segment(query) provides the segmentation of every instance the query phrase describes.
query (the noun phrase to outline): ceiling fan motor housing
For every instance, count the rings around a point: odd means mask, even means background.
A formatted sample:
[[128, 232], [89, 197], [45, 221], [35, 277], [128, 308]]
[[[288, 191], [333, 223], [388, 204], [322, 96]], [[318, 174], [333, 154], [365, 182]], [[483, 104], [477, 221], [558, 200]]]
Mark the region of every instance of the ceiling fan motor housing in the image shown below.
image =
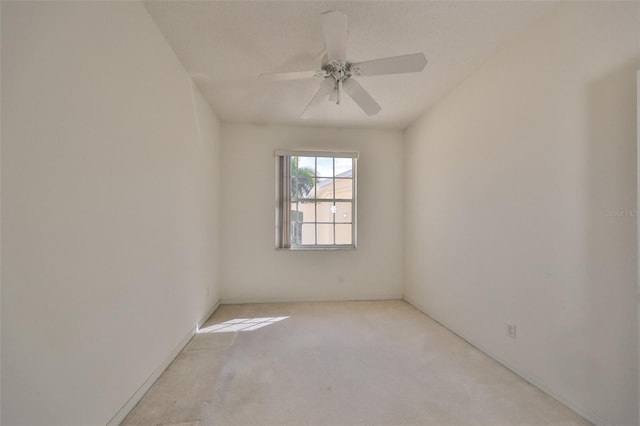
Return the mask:
[[361, 68], [350, 62], [335, 60], [331, 60], [325, 65], [321, 69], [325, 73], [324, 75], [320, 74], [319, 77], [333, 77], [337, 82], [341, 82], [345, 79], [354, 76], [361, 76]]

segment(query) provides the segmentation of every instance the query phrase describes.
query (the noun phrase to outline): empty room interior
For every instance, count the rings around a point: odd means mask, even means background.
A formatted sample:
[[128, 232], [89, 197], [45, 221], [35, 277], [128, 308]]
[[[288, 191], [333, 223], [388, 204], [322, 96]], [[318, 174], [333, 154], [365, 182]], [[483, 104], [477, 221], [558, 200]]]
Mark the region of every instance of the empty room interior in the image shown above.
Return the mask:
[[374, 425], [639, 425], [639, 307], [637, 231], [637, 106], [640, 63], [640, 1], [334, 1], [0, 1], [1, 20], [1, 424], [6, 425]]

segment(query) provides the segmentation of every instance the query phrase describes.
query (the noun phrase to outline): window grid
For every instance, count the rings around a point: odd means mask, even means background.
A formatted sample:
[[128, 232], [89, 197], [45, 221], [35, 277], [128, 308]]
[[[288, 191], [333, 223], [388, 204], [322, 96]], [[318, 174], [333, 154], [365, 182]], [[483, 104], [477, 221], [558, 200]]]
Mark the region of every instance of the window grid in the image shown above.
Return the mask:
[[[291, 167], [291, 199], [287, 204], [292, 210], [289, 216], [291, 221], [288, 227], [290, 231], [289, 243], [281, 241], [277, 246], [284, 248], [355, 248], [356, 244], [355, 215], [355, 172], [356, 160], [355, 156], [341, 157], [339, 155], [329, 156], [306, 155], [295, 153], [299, 155], [286, 156], [279, 167]], [[313, 171], [307, 166], [306, 173], [307, 179], [311, 178], [312, 188], [308, 190], [302, 189], [299, 177], [294, 168], [300, 169], [300, 159], [313, 157]], [[313, 217], [309, 221], [309, 216], [305, 215], [301, 206], [313, 203]], [[323, 197], [321, 190], [321, 184], [326, 182], [330, 186], [329, 193], [330, 197]], [[331, 158], [331, 171], [321, 169], [319, 162], [320, 157], [326, 165]], [[341, 161], [341, 173], [337, 168], [336, 159], [350, 161], [350, 168], [345, 168], [346, 161]], [[304, 233], [313, 229], [313, 241], [305, 241]], [[338, 191], [349, 193], [351, 198], [344, 198], [344, 193], [338, 195]], [[345, 232], [348, 228], [349, 232], [345, 234], [338, 234], [338, 231]], [[287, 238], [285, 231], [280, 238]], [[330, 232], [324, 225], [330, 225]], [[320, 211], [321, 207], [330, 211]], [[284, 209], [285, 203], [279, 203]], [[280, 170], [279, 177], [284, 176]], [[321, 235], [320, 228], [324, 228]], [[280, 212], [279, 217], [284, 217]], [[338, 214], [342, 215], [340, 220]]]
[[[335, 159], [332, 163], [332, 176], [324, 179], [331, 179], [331, 183], [333, 198], [317, 198], [318, 194], [316, 193], [313, 199], [303, 198], [306, 200], [313, 200], [315, 209], [314, 221], [306, 221], [304, 220], [300, 223], [310, 225], [314, 225], [314, 245], [325, 245], [325, 243], [319, 243], [318, 225], [332, 225], [331, 234], [333, 243], [329, 243], [326, 245], [342, 245], [336, 243], [337, 238], [336, 233], [336, 225], [349, 225], [353, 226], [353, 220], [349, 221], [337, 222], [335, 214], [338, 212], [332, 212], [331, 221], [318, 220], [318, 205], [321, 203], [331, 203], [332, 207], [337, 207], [337, 203], [347, 203], [352, 206], [352, 199], [342, 198], [335, 198], [336, 190], [336, 182], [341, 180], [346, 181], [352, 181], [352, 178], [336, 177]], [[316, 172], [313, 176], [317, 183], [323, 175], [318, 173], [318, 162], [316, 156], [314, 163]], [[296, 208], [299, 209], [300, 197], [296, 197]], [[351, 206], [350, 210], [353, 211]], [[353, 182], [351, 186], [353, 187]]]

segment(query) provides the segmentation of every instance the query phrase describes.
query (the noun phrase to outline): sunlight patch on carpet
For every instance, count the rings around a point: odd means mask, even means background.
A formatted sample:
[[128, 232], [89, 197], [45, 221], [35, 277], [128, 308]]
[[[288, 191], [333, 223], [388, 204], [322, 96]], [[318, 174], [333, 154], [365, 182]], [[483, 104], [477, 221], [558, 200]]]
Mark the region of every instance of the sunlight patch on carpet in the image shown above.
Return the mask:
[[225, 332], [248, 331], [256, 330], [289, 318], [289, 316], [283, 316], [281, 317], [246, 318], [241, 318], [229, 320], [222, 323], [216, 324], [208, 327], [202, 328], [197, 331], [198, 334], [207, 333], [220, 333]]

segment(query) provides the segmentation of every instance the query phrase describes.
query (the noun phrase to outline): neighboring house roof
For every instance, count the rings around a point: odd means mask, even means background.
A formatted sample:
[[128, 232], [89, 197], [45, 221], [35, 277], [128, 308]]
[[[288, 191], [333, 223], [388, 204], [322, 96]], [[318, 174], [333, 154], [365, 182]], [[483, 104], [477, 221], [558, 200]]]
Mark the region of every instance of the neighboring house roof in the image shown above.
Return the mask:
[[[316, 185], [309, 192], [304, 198], [312, 199], [314, 198], [323, 198], [321, 195], [332, 189], [333, 178], [327, 178], [318, 181]], [[352, 170], [348, 170], [344, 172], [336, 175], [335, 178], [350, 178], [354, 175]], [[316, 197], [316, 188], [318, 192], [318, 196]]]

